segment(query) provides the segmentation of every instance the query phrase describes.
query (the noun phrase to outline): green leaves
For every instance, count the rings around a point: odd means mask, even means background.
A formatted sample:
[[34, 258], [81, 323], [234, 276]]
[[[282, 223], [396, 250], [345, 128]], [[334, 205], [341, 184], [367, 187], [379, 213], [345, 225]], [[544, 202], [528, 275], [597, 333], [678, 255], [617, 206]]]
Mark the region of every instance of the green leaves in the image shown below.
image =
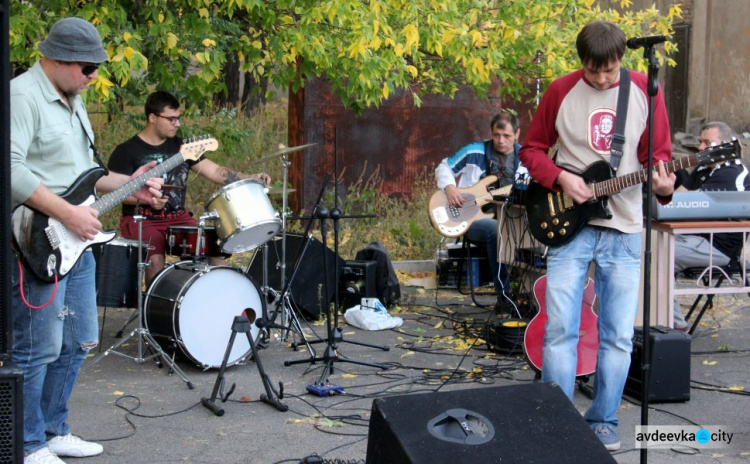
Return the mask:
[[[39, 57], [36, 46], [54, 21], [72, 13], [93, 21], [101, 33], [111, 58], [94, 90], [101, 99], [112, 98], [112, 91], [127, 99], [138, 96], [143, 87], [156, 86], [176, 92], [191, 105], [207, 105], [226, 88], [224, 70], [228, 61], [240, 63], [248, 78], [260, 83], [267, 77], [275, 86], [301, 88], [309, 77], [324, 75], [343, 102], [356, 111], [379, 105], [398, 91], [411, 92], [416, 106], [427, 93], [453, 95], [460, 84], [470, 85], [482, 96], [494, 82], [501, 82], [501, 93], [515, 99], [527, 97], [532, 81], [539, 78], [545, 83], [580, 66], [573, 42], [582, 25], [595, 18], [616, 21], [628, 35], [671, 34], [671, 21], [681, 15], [680, 5], [672, 5], [667, 13], [652, 8], [633, 12], [630, 0], [619, 1], [620, 11], [602, 9], [595, 0], [535, 0], [515, 1], [487, 0], [370, 0], [362, 3], [349, 0], [173, 0], [166, 2], [151, 0], [53, 0], [45, 1], [11, 2], [11, 58], [15, 66], [29, 66]], [[624, 64], [644, 71], [646, 64], [634, 53], [629, 53]], [[675, 51], [672, 43], [663, 48], [667, 54]], [[658, 55], [662, 62], [673, 63], [663, 54]]]

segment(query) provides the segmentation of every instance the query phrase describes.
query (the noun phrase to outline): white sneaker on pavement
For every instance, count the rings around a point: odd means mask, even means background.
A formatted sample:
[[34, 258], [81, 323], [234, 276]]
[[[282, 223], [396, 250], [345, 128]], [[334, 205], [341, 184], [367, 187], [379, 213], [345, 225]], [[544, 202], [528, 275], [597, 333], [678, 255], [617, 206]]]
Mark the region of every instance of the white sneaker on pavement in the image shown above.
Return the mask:
[[27, 455], [24, 459], [24, 464], [64, 464], [64, 462], [60, 459], [51, 451], [49, 447], [44, 447], [31, 454]]
[[47, 442], [49, 447], [57, 456], [70, 457], [86, 457], [98, 455], [103, 452], [103, 446], [96, 443], [86, 441], [77, 436], [70, 434], [60, 436], [56, 436]]

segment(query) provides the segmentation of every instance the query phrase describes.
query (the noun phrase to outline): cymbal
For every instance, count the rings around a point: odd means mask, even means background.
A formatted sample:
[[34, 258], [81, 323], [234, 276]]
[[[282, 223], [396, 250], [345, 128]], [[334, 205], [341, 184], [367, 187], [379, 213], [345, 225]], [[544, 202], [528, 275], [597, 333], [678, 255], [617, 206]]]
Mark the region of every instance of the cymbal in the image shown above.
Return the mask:
[[[270, 195], [279, 195], [283, 194], [283, 188], [281, 187], [267, 187], [267, 194]], [[291, 188], [287, 188], [287, 193], [291, 193], [296, 191], [296, 189]]]
[[264, 161], [275, 158], [280, 157], [288, 153], [298, 152], [296, 151], [302, 150], [311, 146], [317, 145], [317, 143], [311, 143], [292, 147], [286, 147], [282, 148], [277, 151], [265, 156], [264, 156], [257, 160], [259, 162]]

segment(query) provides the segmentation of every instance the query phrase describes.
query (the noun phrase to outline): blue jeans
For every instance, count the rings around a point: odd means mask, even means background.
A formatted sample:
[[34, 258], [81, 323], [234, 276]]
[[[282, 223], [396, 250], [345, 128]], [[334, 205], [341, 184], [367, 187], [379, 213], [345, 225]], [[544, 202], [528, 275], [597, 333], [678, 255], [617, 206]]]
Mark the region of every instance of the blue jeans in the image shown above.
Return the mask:
[[485, 245], [490, 266], [493, 276], [493, 280], [496, 293], [500, 295], [504, 288], [506, 294], [510, 292], [507, 288], [508, 278], [507, 270], [504, 265], [500, 266], [498, 259], [497, 234], [498, 224], [496, 219], [482, 219], [473, 223], [467, 231], [464, 238], [470, 242], [482, 245]]
[[[14, 262], [12, 297], [14, 334], [12, 359], [24, 372], [23, 396], [24, 418], [24, 448], [27, 455], [44, 447], [48, 438], [70, 433], [70, 427], [67, 423], [68, 411], [68, 402], [80, 369], [89, 351], [98, 344], [98, 325], [95, 286], [95, 261], [92, 252], [86, 251], [65, 277], [58, 282], [55, 299], [43, 309], [31, 309], [21, 299], [18, 267]], [[30, 305], [39, 306], [48, 301], [54, 290], [54, 285], [39, 280], [24, 269], [23, 276], [23, 289], [26, 300]]]
[[572, 401], [576, 375], [578, 335], [583, 289], [591, 261], [596, 264], [594, 280], [599, 309], [598, 325], [599, 346], [592, 404], [584, 417], [591, 425], [603, 423], [616, 427], [618, 423], [616, 416], [630, 365], [634, 322], [637, 311], [639, 298], [641, 233], [626, 234], [613, 229], [586, 225], [573, 240], [562, 246], [549, 248], [547, 258], [547, 288], [546, 297], [548, 318], [544, 340], [542, 381], [557, 383]]

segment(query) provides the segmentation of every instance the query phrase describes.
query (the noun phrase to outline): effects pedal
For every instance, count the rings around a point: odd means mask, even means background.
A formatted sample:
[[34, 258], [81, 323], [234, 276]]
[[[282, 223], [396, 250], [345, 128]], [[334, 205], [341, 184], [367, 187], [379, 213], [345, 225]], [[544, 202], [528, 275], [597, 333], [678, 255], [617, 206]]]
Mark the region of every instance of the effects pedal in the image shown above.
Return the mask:
[[323, 385], [319, 384], [311, 384], [306, 387], [307, 391], [312, 394], [322, 397], [334, 396], [340, 394], [344, 393], [344, 387], [328, 384]]

